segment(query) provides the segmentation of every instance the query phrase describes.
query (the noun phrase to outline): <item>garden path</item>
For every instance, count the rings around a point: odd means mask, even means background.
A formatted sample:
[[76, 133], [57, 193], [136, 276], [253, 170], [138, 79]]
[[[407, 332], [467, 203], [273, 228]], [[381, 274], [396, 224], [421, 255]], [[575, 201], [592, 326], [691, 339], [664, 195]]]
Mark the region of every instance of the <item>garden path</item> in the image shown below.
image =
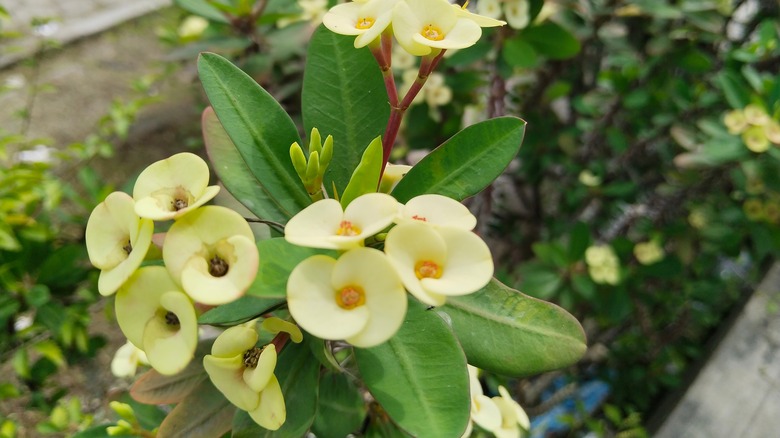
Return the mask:
[[[109, 29], [121, 23], [146, 14], [161, 7], [171, 5], [173, 0], [0, 0], [0, 5], [6, 8], [10, 15], [10, 22], [2, 23], [2, 30], [19, 32], [25, 36], [19, 39], [0, 39], [0, 68], [25, 58], [35, 51], [42, 36], [62, 44]], [[32, 26], [32, 19], [50, 19], [47, 24]]]
[[776, 263], [769, 272], [680, 401], [654, 436], [658, 438], [722, 438], [730, 437], [755, 438], [776, 437], [780, 428], [780, 347], [780, 264]]

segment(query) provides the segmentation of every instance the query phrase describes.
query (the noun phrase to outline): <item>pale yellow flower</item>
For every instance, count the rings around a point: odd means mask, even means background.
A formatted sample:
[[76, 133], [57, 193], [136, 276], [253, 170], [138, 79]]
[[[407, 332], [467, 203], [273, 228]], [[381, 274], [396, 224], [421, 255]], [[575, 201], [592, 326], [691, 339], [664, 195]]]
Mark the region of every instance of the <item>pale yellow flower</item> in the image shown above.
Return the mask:
[[588, 267], [590, 276], [595, 283], [617, 285], [620, 279], [619, 266], [619, 261], [613, 249], [607, 245], [597, 245], [586, 248], [585, 256], [585, 260]]
[[293, 269], [287, 282], [287, 297], [290, 314], [303, 329], [319, 338], [333, 340], [345, 340], [356, 347], [367, 348], [381, 344], [394, 335], [403, 322], [407, 306], [407, 299], [401, 280], [382, 252], [371, 248], [355, 248], [341, 255], [338, 260], [322, 255], [311, 256]]
[[393, 197], [384, 193], [369, 193], [356, 198], [343, 211], [340, 203], [333, 199], [326, 199], [318, 201], [310, 205], [289, 220], [285, 228], [285, 238], [288, 242], [301, 246], [328, 249], [347, 249], [361, 247], [365, 239], [381, 231], [392, 223], [398, 213], [399, 205]]
[[128, 341], [116, 351], [110, 365], [112, 374], [117, 377], [132, 377], [134, 376], [139, 365], [149, 365], [148, 359], [144, 351], [139, 348], [132, 343]]
[[90, 262], [97, 268], [101, 270], [98, 282], [98, 291], [105, 296], [112, 294], [124, 283], [141, 264], [151, 244], [154, 226], [153, 221], [140, 218], [135, 212], [133, 199], [127, 194], [120, 192], [113, 192], [93, 210], [88, 220], [85, 235], [86, 245]]
[[511, 396], [505, 387], [499, 386], [498, 390], [500, 395], [492, 399], [501, 412], [501, 425], [492, 431], [497, 438], [522, 438], [528, 435], [530, 428], [530, 419], [522, 408]]
[[219, 191], [219, 186], [208, 186], [209, 174], [208, 166], [203, 159], [192, 153], [179, 153], [166, 159], [155, 162], [142, 171], [135, 183], [133, 197], [136, 202], [135, 210], [138, 215], [145, 218], [156, 220], [163, 220], [176, 219], [190, 212], [214, 198]]
[[413, 198], [401, 207], [400, 213], [396, 221], [397, 223], [420, 222], [436, 227], [454, 227], [469, 231], [473, 230], [476, 225], [477, 221], [476, 217], [461, 203], [443, 195], [433, 194], [425, 194]]
[[500, 0], [480, 0], [477, 2], [476, 9], [478, 14], [495, 19], [499, 19], [502, 14], [501, 8], [501, 4]]
[[227, 328], [215, 341], [210, 355], [206, 355], [203, 360], [204, 367], [214, 385], [232, 404], [247, 412], [256, 423], [269, 430], [276, 430], [283, 425], [286, 419], [286, 409], [280, 385], [274, 373], [277, 360], [277, 351], [273, 343], [257, 348], [258, 334], [255, 330], [244, 325]]
[[185, 18], [180, 25], [177, 32], [180, 38], [187, 40], [193, 40], [199, 38], [208, 26], [209, 24], [208, 20], [200, 16], [190, 15]]
[[744, 113], [742, 110], [737, 109], [729, 112], [724, 116], [723, 120], [724, 124], [727, 128], [728, 132], [732, 134], [740, 134], [748, 127], [748, 123]]
[[447, 296], [458, 296], [473, 293], [485, 286], [493, 276], [493, 260], [489, 249], [482, 239], [472, 232], [452, 227], [433, 227], [418, 221], [399, 224], [389, 231], [385, 243], [385, 252], [393, 265], [400, 275], [406, 289], [421, 301], [427, 304], [437, 306], [444, 304]]
[[774, 120], [772, 120], [763, 126], [765, 135], [770, 141], [776, 145], [780, 145], [780, 123]]
[[527, 27], [530, 21], [529, 8], [529, 0], [506, 0], [504, 6], [505, 16], [510, 27], [518, 30]]
[[746, 121], [752, 125], [757, 126], [762, 126], [769, 122], [770, 118], [765, 109], [759, 105], [755, 104], [750, 104], [745, 107], [743, 111]]
[[230, 209], [218, 206], [205, 206], [177, 220], [168, 231], [163, 247], [163, 259], [167, 268], [176, 282], [181, 285], [185, 292], [197, 302], [210, 305], [217, 305], [231, 302], [243, 295], [255, 278], [259, 264], [259, 257], [253, 234], [249, 226], [242, 216]]
[[405, 175], [411, 170], [412, 166], [407, 165], [387, 163], [387, 164], [380, 183], [379, 192], [386, 193], [390, 193]]
[[330, 9], [323, 17], [323, 24], [330, 30], [341, 35], [357, 35], [353, 46], [360, 48], [365, 46], [377, 39], [390, 24], [393, 16], [392, 11], [399, 0], [369, 0], [361, 2], [356, 1], [337, 5]]
[[596, 175], [591, 171], [586, 169], [581, 171], [578, 177], [579, 182], [584, 185], [588, 187], [596, 187], [600, 185], [602, 181], [600, 177]]
[[742, 131], [742, 139], [748, 149], [756, 153], [762, 153], [769, 149], [770, 143], [763, 126], [752, 126]]
[[470, 421], [466, 432], [462, 437], [469, 437], [472, 427], [472, 423], [475, 423], [482, 428], [491, 432], [501, 427], [502, 420], [501, 411], [494, 401], [489, 397], [485, 396], [478, 378], [478, 369], [472, 365], [468, 365], [468, 369], [470, 384], [470, 398], [471, 402], [470, 415]]
[[638, 243], [634, 246], [633, 251], [634, 255], [639, 263], [645, 265], [651, 265], [658, 262], [664, 258], [664, 250], [655, 240], [651, 241]]
[[398, 3], [394, 9], [392, 18], [394, 35], [399, 44], [409, 53], [416, 56], [422, 56], [430, 54], [434, 49], [459, 49], [469, 47], [476, 43], [482, 33], [480, 25], [475, 21], [465, 16], [468, 12], [452, 5], [446, 0], [407, 0]]
[[198, 338], [197, 316], [192, 301], [173, 281], [164, 267], [158, 266], [149, 266], [137, 270], [116, 294], [115, 311], [118, 324], [129, 341], [145, 352], [151, 366], [161, 374], [170, 375], [178, 373], [190, 362], [194, 354]]

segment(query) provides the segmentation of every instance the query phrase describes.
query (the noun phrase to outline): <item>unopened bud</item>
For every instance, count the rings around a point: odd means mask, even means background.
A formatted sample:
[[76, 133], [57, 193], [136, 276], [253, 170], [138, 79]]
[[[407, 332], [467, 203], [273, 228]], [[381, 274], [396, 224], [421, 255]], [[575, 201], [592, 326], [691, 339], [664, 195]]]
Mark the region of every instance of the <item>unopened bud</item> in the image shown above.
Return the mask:
[[128, 404], [117, 401], [113, 401], [108, 404], [112, 410], [123, 419], [129, 421], [135, 421], [135, 414], [133, 408]]
[[295, 141], [290, 148], [290, 157], [293, 165], [300, 178], [303, 179], [305, 178], [307, 165], [306, 158], [300, 145]]
[[305, 183], [308, 183], [318, 178], [319, 172], [319, 154], [315, 151], [310, 154], [309, 160], [305, 175]]
[[332, 135], [328, 135], [324, 142], [320, 156], [320, 169], [321, 173], [324, 173], [332, 159], [333, 155], [333, 139]]
[[312, 128], [310, 136], [309, 145], [309, 152], [310, 158], [312, 153], [317, 152], [318, 154], [321, 153], [322, 145], [321, 137], [319, 132], [317, 128]]

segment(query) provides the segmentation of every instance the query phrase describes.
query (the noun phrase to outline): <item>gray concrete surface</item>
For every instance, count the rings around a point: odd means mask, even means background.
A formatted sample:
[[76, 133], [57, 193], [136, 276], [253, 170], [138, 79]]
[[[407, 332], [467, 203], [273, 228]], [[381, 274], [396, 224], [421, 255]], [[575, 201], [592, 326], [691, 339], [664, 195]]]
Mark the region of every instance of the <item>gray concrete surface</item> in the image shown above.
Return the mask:
[[[62, 44], [109, 29], [121, 23], [138, 17], [160, 8], [172, 4], [172, 0], [0, 0], [0, 5], [6, 8], [11, 18], [1, 23], [4, 31], [19, 32], [20, 38], [0, 38], [0, 68], [7, 66], [28, 56], [38, 48], [43, 38]], [[46, 24], [39, 26], [32, 26], [32, 19], [49, 19]]]
[[768, 273], [735, 322], [678, 404], [654, 436], [658, 438], [764, 438], [780, 436], [780, 264], [776, 263]]

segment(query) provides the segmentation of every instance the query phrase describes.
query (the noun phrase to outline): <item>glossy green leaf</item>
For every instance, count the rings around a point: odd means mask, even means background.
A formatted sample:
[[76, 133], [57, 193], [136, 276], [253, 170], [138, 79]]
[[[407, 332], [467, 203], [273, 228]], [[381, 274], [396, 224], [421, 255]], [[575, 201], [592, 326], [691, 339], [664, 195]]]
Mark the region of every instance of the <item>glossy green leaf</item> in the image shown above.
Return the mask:
[[183, 400], [171, 411], [160, 426], [157, 436], [161, 438], [185, 438], [197, 436], [208, 437], [218, 437], [230, 430], [232, 419], [237, 408], [226, 399], [218, 389], [214, 387], [209, 379], [205, 379]]
[[[312, 202], [300, 182], [289, 158], [289, 147], [294, 142], [301, 142], [296, 126], [276, 100], [250, 77], [229, 61], [214, 53], [202, 53], [198, 61], [198, 70], [201, 81], [216, 115], [257, 182], [263, 185], [264, 190], [286, 217], [290, 217]], [[268, 202], [265, 196], [259, 196], [255, 202]]]
[[209, 310], [203, 314], [198, 319], [198, 323], [202, 324], [219, 325], [236, 325], [246, 322], [272, 310], [286, 302], [285, 297], [272, 298], [268, 298], [246, 295], [230, 303], [224, 304]]
[[513, 117], [502, 117], [484, 121], [471, 126], [456, 134], [425, 157], [407, 173], [393, 190], [392, 195], [402, 203], [418, 195], [429, 193], [440, 194], [458, 200], [462, 200], [477, 193], [490, 184], [500, 175], [517, 153], [522, 143], [526, 123], [521, 119]]
[[256, 216], [264, 219], [284, 223], [290, 216], [289, 211], [279, 204], [258, 177], [251, 170], [230, 138], [211, 107], [207, 107], [204, 111], [202, 117], [202, 129], [206, 150], [213, 169], [226, 189], [243, 205]]
[[302, 113], [305, 132], [310, 132], [313, 127], [317, 127], [324, 138], [332, 134], [334, 139], [334, 156], [325, 178], [325, 187], [331, 191], [334, 182], [339, 192], [344, 190], [366, 147], [372, 140], [384, 132], [390, 112], [387, 96], [380, 70], [368, 48], [354, 49], [354, 37], [339, 35], [320, 25], [311, 38], [304, 74], [302, 94]]
[[537, 52], [551, 59], [566, 59], [575, 56], [581, 50], [581, 44], [569, 31], [556, 23], [548, 21], [539, 25], [526, 28], [520, 34], [521, 38], [533, 46]]
[[247, 291], [247, 295], [261, 296], [267, 298], [285, 298], [287, 280], [292, 270], [303, 260], [313, 255], [324, 254], [334, 256], [338, 252], [298, 246], [287, 242], [283, 237], [258, 241], [257, 243], [260, 260], [260, 266], [255, 280]]
[[341, 196], [340, 201], [343, 208], [346, 208], [352, 200], [364, 194], [377, 192], [382, 167], [383, 151], [381, 137], [376, 137], [368, 146], [363, 153], [361, 160], [352, 175], [347, 186]]
[[301, 438], [311, 426], [316, 414], [318, 394], [319, 362], [312, 359], [310, 349], [306, 341], [300, 344], [288, 343], [284, 348], [279, 356], [275, 374], [279, 381], [282, 389], [287, 410], [287, 416], [284, 424], [278, 431], [269, 431], [256, 424], [246, 412], [238, 411], [233, 421], [233, 438], [254, 438], [271, 437]]
[[355, 358], [366, 385], [372, 394], [395, 423], [413, 436], [458, 437], [462, 435], [468, 423], [470, 405], [468, 376], [464, 354], [448, 325], [441, 317], [416, 300], [410, 299], [408, 311], [404, 323], [394, 337], [379, 346], [367, 349], [355, 348]]
[[366, 413], [365, 404], [362, 395], [354, 382], [344, 373], [338, 373], [328, 372], [321, 377], [320, 382], [317, 415], [313, 425], [312, 430], [317, 437], [345, 437], [351, 433], [357, 432], [361, 426]]
[[438, 310], [448, 315], [452, 322], [452, 326], [471, 364], [492, 372], [514, 376], [525, 376], [565, 367], [575, 363], [584, 353], [587, 347], [584, 332], [578, 321], [566, 311], [556, 305], [529, 297], [493, 279], [486, 287], [476, 293], [465, 296], [448, 298], [447, 304]]

